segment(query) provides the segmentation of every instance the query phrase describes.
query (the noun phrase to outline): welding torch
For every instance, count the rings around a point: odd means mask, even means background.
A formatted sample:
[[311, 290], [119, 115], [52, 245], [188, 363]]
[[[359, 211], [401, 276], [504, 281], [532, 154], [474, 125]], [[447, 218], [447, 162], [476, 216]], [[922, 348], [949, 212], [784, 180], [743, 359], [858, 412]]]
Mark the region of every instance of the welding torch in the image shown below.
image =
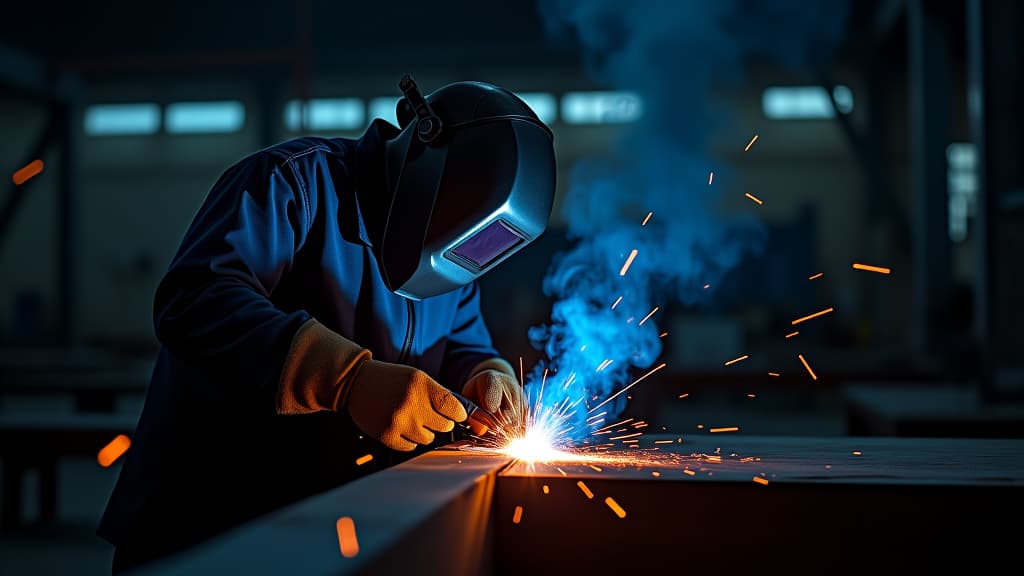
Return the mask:
[[467, 398], [455, 392], [451, 392], [459, 402], [464, 407], [467, 414], [467, 419], [461, 422], [456, 422], [457, 425], [477, 436], [483, 436], [494, 429], [496, 424], [496, 417], [483, 409]]

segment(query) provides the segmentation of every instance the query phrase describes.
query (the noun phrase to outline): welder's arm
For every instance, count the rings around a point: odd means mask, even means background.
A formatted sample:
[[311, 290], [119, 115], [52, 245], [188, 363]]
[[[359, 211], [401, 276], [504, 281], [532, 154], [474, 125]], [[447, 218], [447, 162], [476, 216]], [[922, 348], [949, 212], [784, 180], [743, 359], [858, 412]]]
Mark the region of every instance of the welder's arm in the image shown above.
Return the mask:
[[311, 319], [295, 335], [285, 362], [278, 388], [277, 411], [281, 414], [304, 414], [323, 410], [346, 411], [361, 430], [394, 450], [411, 451], [419, 444], [430, 444], [437, 432], [451, 432], [455, 422], [466, 421], [467, 415], [461, 403], [450, 392], [420, 370], [407, 366], [373, 360], [370, 352]]
[[249, 400], [270, 411], [278, 377], [293, 334], [310, 316], [302, 311], [285, 312], [275, 307], [269, 297], [291, 266], [295, 252], [302, 246], [314, 206], [298, 199], [296, 176], [269, 159], [256, 154], [226, 171], [213, 187], [185, 235], [175, 257], [157, 289], [154, 305], [155, 330], [158, 338], [173, 355], [223, 375], [221, 388], [201, 391], [206, 402], [236, 406]]

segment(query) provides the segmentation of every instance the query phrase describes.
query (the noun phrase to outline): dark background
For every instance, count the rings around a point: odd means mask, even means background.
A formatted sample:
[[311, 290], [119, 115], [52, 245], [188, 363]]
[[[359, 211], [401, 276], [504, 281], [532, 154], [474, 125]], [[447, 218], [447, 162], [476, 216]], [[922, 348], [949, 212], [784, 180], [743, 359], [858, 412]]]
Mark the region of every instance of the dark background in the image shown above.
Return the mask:
[[[0, 538], [0, 572], [105, 571], [110, 552], [92, 533], [118, 469], [97, 466], [92, 445], [64, 450], [91, 417], [108, 418], [114, 431], [139, 413], [156, 344], [151, 322], [153, 292], [201, 200], [224, 168], [253, 151], [299, 134], [357, 137], [376, 110], [374, 98], [397, 96], [397, 80], [408, 71], [428, 90], [456, 80], [484, 80], [524, 94], [546, 94], [557, 110], [552, 120], [559, 170], [559, 198], [547, 235], [482, 280], [485, 314], [501, 352], [530, 366], [542, 357], [527, 339], [527, 328], [546, 321], [552, 305], [540, 289], [553, 254], [570, 247], [561, 203], [578, 160], [612, 155], [631, 122], [571, 121], [557, 109], [567, 93], [615, 89], [589, 74], [574, 37], [549, 35], [534, 2], [343, 3], [324, 0], [229, 2], [8, 2], [0, 11], [0, 170], [9, 175], [39, 157], [45, 170], [20, 187], [6, 177], [0, 187], [0, 418], [6, 491], [13, 481], [24, 488]], [[1024, 177], [1021, 160], [1021, 8], [1013, 1], [851, 1], [838, 42], [815, 70], [746, 58], [738, 81], [694, 83], [682, 105], [711, 100], [730, 120], [706, 136], [702, 154], [732, 169], [721, 189], [723, 212], [753, 214], [766, 230], [758, 254], [742, 260], [699, 302], [665, 302], [657, 323], [667, 332], [662, 359], [669, 367], [634, 391], [628, 414], [681, 434], [703, 433], [697, 426], [737, 426], [749, 434], [833, 436], [859, 434], [965, 437], [1021, 437], [1024, 377], [1017, 298], [1024, 286], [1019, 254], [1024, 245]], [[174, 133], [165, 121], [148, 134], [94, 134], [85, 128], [94, 105], [149, 103], [163, 116], [178, 102], [225, 100], [240, 102], [245, 117], [236, 128], [220, 133]], [[368, 113], [348, 129], [289, 126], [285, 112], [290, 100], [355, 97]], [[809, 107], [807, 114], [778, 119], [771, 112], [770, 89], [810, 88], [810, 102], [783, 91], [782, 104]], [[828, 307], [836, 313], [799, 327], [800, 336], [787, 340], [791, 319]], [[36, 445], [25, 420], [49, 422], [56, 441]], [[14, 446], [48, 456], [12, 473]], [[890, 276], [855, 271], [853, 261], [891, 267]], [[48, 512], [44, 499], [50, 477], [57, 508]], [[803, 353], [819, 378], [813, 381], [795, 356]], [[766, 202], [754, 210], [744, 191], [753, 191]], [[746, 354], [752, 358], [727, 368], [722, 362]], [[742, 151], [754, 132], [760, 137], [750, 154]]]

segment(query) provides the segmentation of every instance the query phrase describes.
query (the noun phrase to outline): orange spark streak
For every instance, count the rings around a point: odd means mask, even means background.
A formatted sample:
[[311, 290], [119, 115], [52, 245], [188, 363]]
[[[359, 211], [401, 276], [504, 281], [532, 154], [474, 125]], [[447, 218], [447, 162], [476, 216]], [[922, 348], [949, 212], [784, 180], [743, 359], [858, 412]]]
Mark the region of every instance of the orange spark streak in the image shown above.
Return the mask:
[[713, 182], [714, 173], [713, 171], [709, 173], [708, 185], [711, 186]]
[[623, 297], [621, 296], [619, 296], [612, 305], [611, 308], [612, 309], [614, 310], [621, 301]]
[[522, 506], [517, 505], [514, 510], [514, 514], [512, 520], [514, 524], [519, 524], [521, 520], [523, 511]]
[[800, 360], [814, 381], [818, 379], [816, 375], [805, 359], [801, 354], [797, 354]]
[[745, 193], [745, 196], [759, 205], [763, 205], [763, 201], [758, 198], [755, 196], [749, 193]]
[[651, 473], [653, 477], [660, 477], [660, 475], [661, 475], [659, 471], [652, 471], [652, 473]]
[[710, 284], [705, 284], [702, 288], [706, 290], [710, 288]]
[[819, 278], [823, 276], [824, 274], [823, 272], [819, 272], [809, 277], [808, 280], [814, 280]]
[[766, 479], [758, 476], [754, 476], [753, 479], [754, 482], [757, 483], [764, 485], [768, 485], [769, 481]]
[[577, 485], [586, 496], [589, 499], [593, 499], [594, 495], [581, 479], [580, 481], [577, 482]]
[[886, 267], [882, 267], [863, 264], [857, 263], [853, 263], [852, 267], [855, 269], [879, 273], [887, 275], [891, 273], [891, 269]]
[[353, 519], [347, 516], [343, 516], [337, 520], [336, 525], [340, 548], [340, 551], [343, 557], [348, 558], [355, 557], [359, 552], [359, 546]]
[[853, 451], [852, 454], [856, 456], [858, 456], [862, 455], [862, 452], [860, 451]]
[[790, 322], [793, 326], [803, 322], [825, 315], [833, 312], [834, 308], [831, 307], [820, 311], [797, 319]]
[[599, 467], [595, 465], [589, 464], [588, 463], [588, 467], [589, 467], [597, 472], [602, 472], [602, 468]]
[[680, 399], [685, 398], [689, 396], [689, 393], [684, 393], [680, 395], [679, 396]]
[[367, 454], [365, 455], [360, 457], [355, 460], [356, 464], [361, 466], [362, 465], [373, 460], [373, 455], [371, 454]]
[[663, 333], [659, 334], [659, 338], [663, 338], [667, 336], [668, 334], [667, 330], [666, 332], [661, 332]]
[[751, 147], [757, 140], [759, 136], [758, 134], [755, 134], [748, 144], [746, 146], [744, 149], [744, 152], [748, 152]]
[[549, 486], [547, 485], [543, 485], [542, 488], [543, 493], [545, 494], [549, 494]]
[[606, 505], [621, 519], [626, 517], [626, 513], [624, 509], [611, 497], [606, 497], [605, 500]]
[[637, 432], [635, 433], [619, 436], [609, 438], [609, 440], [615, 440], [635, 437], [643, 434], [643, 432]]
[[644, 375], [637, 379], [593, 408], [588, 411], [588, 413], [596, 410], [637, 384], [656, 372], [662, 369], [668, 364], [663, 363], [658, 366], [644, 374]]
[[795, 331], [786, 335], [785, 338], [791, 338], [799, 334], [799, 331]]
[[768, 372], [768, 376], [775, 377], [779, 377], [780, 375], [779, 373], [773, 372]]
[[738, 432], [740, 427], [721, 427], [719, 428], [710, 428], [709, 431], [711, 433], [734, 432]]
[[556, 471], [557, 469], [559, 473], [560, 472], [563, 477], [568, 475], [561, 469], [562, 468], [556, 467]]
[[690, 476], [694, 476], [697, 474], [693, 471], [688, 469], [684, 469], [683, 472], [683, 473], [688, 475]]
[[628, 256], [626, 261], [620, 270], [620, 276], [625, 276], [626, 273], [637, 255], [638, 251], [637, 249], [633, 249]]
[[672, 440], [658, 440], [653, 442], [655, 443], [653, 444], [669, 444], [675, 442]]
[[748, 396], [746, 397], [751, 398], [756, 398], [756, 394], [751, 393], [746, 395]]
[[32, 161], [28, 164], [14, 172], [12, 176], [12, 181], [14, 184], [19, 186], [23, 184], [33, 177], [42, 172], [44, 168], [43, 160], [37, 159]]
[[105, 468], [110, 466], [127, 451], [131, 444], [130, 438], [123, 434], [119, 434], [98, 452], [97, 459], [99, 465]]
[[653, 310], [644, 317], [637, 325], [637, 326], [641, 326], [654, 314], [660, 309], [657, 305]]
[[646, 225], [652, 216], [653, 215], [653, 211], [652, 211], [647, 214], [642, 223], [642, 226], [646, 226]]
[[731, 365], [749, 358], [749, 355], [744, 355], [742, 356], [726, 362], [725, 363], [724, 365], [727, 366]]

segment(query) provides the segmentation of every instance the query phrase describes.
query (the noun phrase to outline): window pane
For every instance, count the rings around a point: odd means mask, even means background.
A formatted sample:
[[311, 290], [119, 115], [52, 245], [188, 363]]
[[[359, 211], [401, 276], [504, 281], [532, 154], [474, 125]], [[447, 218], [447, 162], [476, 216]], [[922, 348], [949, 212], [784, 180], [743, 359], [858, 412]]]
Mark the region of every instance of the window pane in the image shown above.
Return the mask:
[[87, 135], [117, 135], [140, 134], [153, 134], [159, 130], [160, 120], [160, 109], [158, 105], [153, 103], [139, 103], [135, 104], [107, 104], [87, 106], [84, 115], [84, 130]]
[[562, 101], [562, 117], [565, 122], [575, 124], [623, 123], [637, 121], [643, 115], [643, 104], [639, 95], [629, 92], [571, 92], [564, 95]]
[[243, 104], [237, 101], [216, 101], [212, 102], [182, 102], [167, 105], [165, 122], [167, 131], [173, 133], [217, 133], [234, 132], [240, 130], [244, 123], [245, 112]]

